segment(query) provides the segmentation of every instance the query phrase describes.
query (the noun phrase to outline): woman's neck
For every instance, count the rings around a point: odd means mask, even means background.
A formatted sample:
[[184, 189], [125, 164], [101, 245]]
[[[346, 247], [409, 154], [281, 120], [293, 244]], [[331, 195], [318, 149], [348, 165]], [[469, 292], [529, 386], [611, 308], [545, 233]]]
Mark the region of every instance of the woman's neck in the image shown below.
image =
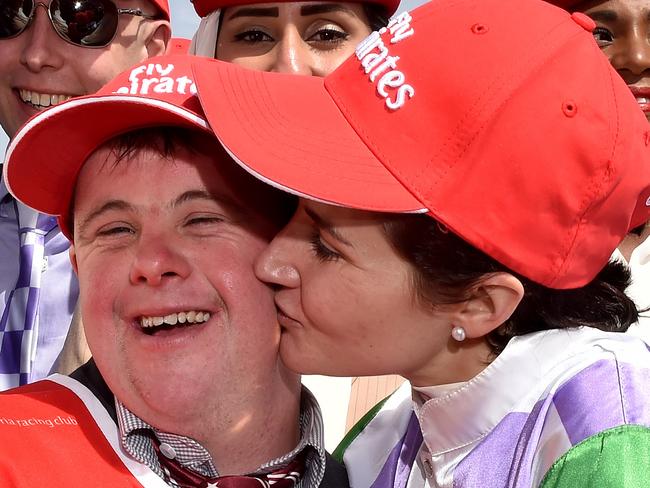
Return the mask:
[[457, 383], [469, 381], [486, 368], [494, 359], [494, 355], [485, 338], [472, 340], [468, 339], [460, 343], [451, 339], [445, 351], [441, 353], [426, 364], [414, 371], [402, 374], [414, 387], [424, 387]]

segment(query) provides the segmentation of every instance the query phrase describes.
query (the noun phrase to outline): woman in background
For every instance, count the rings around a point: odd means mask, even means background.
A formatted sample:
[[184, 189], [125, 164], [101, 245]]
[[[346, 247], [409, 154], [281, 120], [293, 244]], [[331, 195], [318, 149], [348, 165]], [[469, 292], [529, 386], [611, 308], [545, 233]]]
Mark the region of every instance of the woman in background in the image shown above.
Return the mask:
[[306, 75], [325, 76], [331, 72], [354, 51], [355, 46], [375, 30], [384, 27], [400, 2], [395, 0], [378, 0], [353, 2], [325, 1], [260, 3], [248, 1], [220, 0], [195, 0], [194, 5], [202, 20], [190, 49], [190, 53], [211, 57], [238, 64], [251, 69]]

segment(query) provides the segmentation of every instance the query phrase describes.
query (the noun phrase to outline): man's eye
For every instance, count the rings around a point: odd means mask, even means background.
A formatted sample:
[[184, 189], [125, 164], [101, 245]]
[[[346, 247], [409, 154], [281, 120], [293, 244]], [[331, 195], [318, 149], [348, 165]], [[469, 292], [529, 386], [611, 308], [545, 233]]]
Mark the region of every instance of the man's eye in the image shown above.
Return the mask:
[[603, 27], [596, 27], [593, 32], [594, 39], [595, 39], [600, 47], [607, 46], [613, 42], [613, 36], [611, 32], [607, 29]]
[[187, 219], [187, 225], [196, 226], [208, 225], [213, 224], [217, 224], [223, 222], [223, 218], [216, 216], [197, 216]]
[[97, 233], [98, 236], [108, 237], [115, 236], [125, 235], [135, 233], [131, 227], [124, 225], [108, 225], [110, 226], [105, 226], [99, 229]]
[[308, 42], [319, 42], [336, 43], [341, 42], [349, 38], [349, 33], [333, 28], [321, 28], [314, 34], [307, 39]]
[[255, 29], [251, 29], [237, 34], [234, 37], [235, 41], [254, 44], [255, 43], [268, 42], [272, 42], [273, 38], [264, 32], [260, 30]]

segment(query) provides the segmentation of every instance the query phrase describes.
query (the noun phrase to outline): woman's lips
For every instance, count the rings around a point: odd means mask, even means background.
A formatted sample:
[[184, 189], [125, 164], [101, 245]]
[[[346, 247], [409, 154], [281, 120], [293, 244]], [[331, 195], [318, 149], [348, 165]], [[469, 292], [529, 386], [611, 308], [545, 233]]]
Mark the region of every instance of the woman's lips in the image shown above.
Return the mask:
[[301, 325], [299, 322], [286, 313], [280, 305], [276, 304], [278, 322], [283, 328], [290, 327], [296, 327]]
[[635, 98], [641, 110], [647, 113], [650, 112], [650, 87], [640, 87], [628, 85], [630, 90]]

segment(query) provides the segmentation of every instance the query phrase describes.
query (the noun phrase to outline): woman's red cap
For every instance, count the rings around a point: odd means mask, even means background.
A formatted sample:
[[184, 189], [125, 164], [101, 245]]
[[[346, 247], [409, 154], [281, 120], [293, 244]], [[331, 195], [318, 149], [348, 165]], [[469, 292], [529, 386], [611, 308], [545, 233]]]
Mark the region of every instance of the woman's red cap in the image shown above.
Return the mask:
[[[221, 8], [246, 5], [256, 4], [265, 2], [246, 0], [193, 0], [193, 4], [196, 11], [199, 16], [204, 17], [216, 10]], [[387, 14], [392, 15], [397, 9], [400, 2], [399, 0], [362, 0], [357, 3], [371, 3], [381, 5], [387, 9]], [[294, 1], [292, 0], [278, 0], [281, 1]]]

